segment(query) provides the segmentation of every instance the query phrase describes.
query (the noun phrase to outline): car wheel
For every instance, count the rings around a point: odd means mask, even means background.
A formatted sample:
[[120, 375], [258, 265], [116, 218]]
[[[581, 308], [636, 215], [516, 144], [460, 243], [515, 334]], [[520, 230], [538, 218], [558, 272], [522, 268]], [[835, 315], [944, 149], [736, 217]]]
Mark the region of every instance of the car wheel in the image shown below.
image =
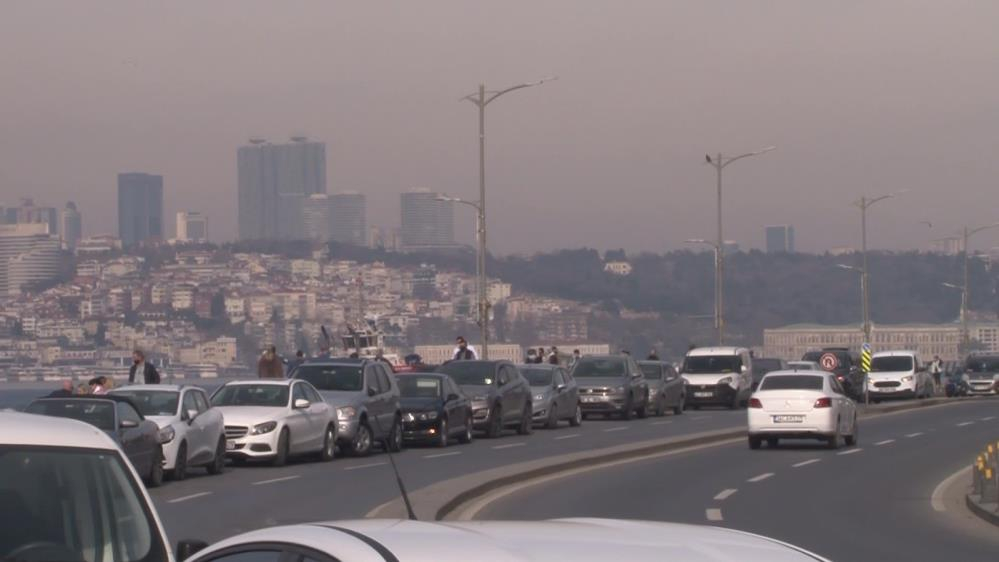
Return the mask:
[[185, 442], [182, 442], [178, 448], [174, 468], [170, 476], [172, 481], [183, 481], [187, 475], [187, 446]]
[[779, 438], [775, 437], [770, 437], [766, 439], [768, 447], [769, 448], [775, 448], [778, 446], [779, 442]]
[[856, 419], [855, 417], [852, 427], [852, 433], [845, 437], [845, 444], [848, 446], [854, 446], [858, 444], [859, 440], [859, 430]]
[[278, 441], [276, 455], [271, 460], [271, 466], [278, 467], [284, 466], [286, 464], [288, 457], [290, 442], [289, 431], [285, 428], [282, 430]]
[[401, 418], [397, 417], [393, 420], [393, 425], [391, 429], [390, 434], [386, 442], [386, 445], [389, 451], [394, 453], [401, 452], [403, 447], [402, 438], [402, 429]]
[[626, 403], [624, 409], [621, 413], [622, 420], [632, 420], [634, 413], [633, 400], [631, 395]]
[[558, 406], [553, 402], [550, 408], [548, 417], [545, 426], [545, 428], [550, 430], [558, 428], [559, 419], [558, 418]]
[[728, 408], [731, 410], [735, 410], [739, 408], [740, 404], [739, 396], [737, 391], [734, 396], [733, 400], [729, 405], [728, 403]]
[[319, 460], [322, 462], [332, 461], [335, 455], [336, 442], [334, 427], [331, 425], [326, 427], [323, 443], [319, 455]]
[[839, 420], [837, 420], [837, 426], [835, 431], [833, 435], [827, 437], [826, 445], [828, 449], [835, 450], [841, 447], [841, 436], [839, 430]]
[[472, 442], [473, 437], [473, 418], [470, 412], [466, 417], [465, 424], [465, 428], [463, 432], [459, 437], [459, 442], [463, 444], [467, 444]]
[[674, 415], [682, 415], [685, 409], [686, 409], [685, 396], [682, 394], [678, 405], [673, 407], [672, 411]]
[[533, 433], [532, 412], [532, 404], [529, 402], [524, 405], [521, 420], [516, 432], [520, 435], [529, 435]]
[[370, 452], [372, 441], [371, 431], [366, 420], [362, 420], [358, 427], [357, 431], [351, 445], [351, 455], [361, 457], [368, 455]]
[[570, 420], [570, 426], [575, 427], [579, 427], [583, 421], [584, 415], [583, 417], [581, 406], [577, 403], [573, 416]]
[[749, 448], [753, 450], [761, 449], [760, 448], [762, 444], [762, 440], [759, 436], [749, 435], [748, 440]]
[[486, 438], [496, 438], [500, 436], [503, 430], [502, 415], [502, 408], [498, 405], [492, 410], [492, 418], [490, 418], [485, 434]]
[[209, 474], [214, 475], [222, 474], [225, 470], [226, 456], [226, 440], [224, 435], [219, 439], [213, 461], [206, 467]]
[[158, 487], [163, 483], [164, 475], [163, 463], [164, 457], [162, 449], [162, 446], [157, 446], [153, 456], [149, 474], [147, 478], [147, 487], [152, 488]]
[[439, 423], [438, 428], [438, 439], [436, 445], [441, 448], [446, 448], [448, 445], [449, 431], [449, 427], [446, 418], [442, 418]]

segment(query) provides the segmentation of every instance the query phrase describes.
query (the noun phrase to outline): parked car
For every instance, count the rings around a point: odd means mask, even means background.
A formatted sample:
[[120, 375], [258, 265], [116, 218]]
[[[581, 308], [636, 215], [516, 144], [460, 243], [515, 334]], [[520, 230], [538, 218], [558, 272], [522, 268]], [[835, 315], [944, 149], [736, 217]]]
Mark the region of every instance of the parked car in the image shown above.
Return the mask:
[[211, 404], [220, 410], [225, 419], [226, 445], [227, 455], [237, 462], [266, 459], [274, 466], [283, 466], [291, 455], [317, 454], [320, 461], [333, 460], [336, 439], [336, 420], [333, 408], [327, 404], [311, 384], [302, 380], [275, 379], [230, 382], [217, 389], [211, 398]]
[[855, 400], [861, 400], [864, 396], [865, 375], [860, 366], [859, 354], [846, 348], [838, 347], [829, 347], [819, 350], [806, 352], [801, 359], [805, 361], [812, 361], [818, 364], [822, 370], [834, 373], [841, 385], [846, 390], [847, 394]]
[[753, 377], [752, 390], [755, 391], [759, 383], [767, 373], [787, 369], [787, 364], [783, 359], [777, 358], [758, 358], [754, 357], [752, 360], [753, 365], [753, 369], [752, 373]]
[[[14, 561], [114, 561], [123, 560], [166, 562], [174, 560], [162, 525], [132, 463], [127, 460], [113, 438], [90, 423], [12, 412], [0, 412], [0, 503], [0, 559]], [[70, 413], [100, 416], [119, 404], [110, 399], [98, 402], [79, 399], [75, 402], [47, 403], [39, 406]]]
[[789, 361], [786, 368], [790, 370], [813, 371], [819, 371], [823, 370], [817, 362], [811, 361], [798, 360], [796, 361]]
[[765, 376], [761, 382], [759, 388], [750, 399], [748, 411], [748, 440], [750, 449], [759, 449], [764, 438], [770, 447], [776, 447], [780, 439], [816, 439], [825, 441], [828, 447], [834, 449], [839, 448], [843, 439], [849, 447], [857, 443], [859, 435], [856, 404], [850, 399], [834, 374], [823, 371], [778, 371]]
[[518, 366], [521, 373], [527, 380], [531, 388], [533, 418], [535, 422], [544, 422], [546, 429], [555, 429], [560, 421], [567, 420], [571, 426], [579, 426], [582, 421], [582, 410], [579, 400], [578, 385], [565, 368], [557, 365], [545, 364], [531, 364]]
[[934, 383], [925, 366], [921, 364], [915, 352], [911, 351], [887, 351], [872, 354], [871, 368], [868, 374], [868, 388], [871, 400], [876, 403], [889, 398], [927, 398], [933, 395], [934, 389]]
[[484, 431], [487, 438], [494, 438], [500, 436], [504, 428], [514, 427], [521, 436], [532, 433], [532, 411], [531, 390], [528, 384], [515, 365], [507, 361], [477, 360], [462, 360], [448, 362], [438, 367], [437, 372], [449, 375], [472, 400], [473, 416], [473, 428]]
[[390, 367], [381, 361], [362, 359], [318, 359], [308, 361], [297, 368], [293, 375], [295, 379], [306, 381], [313, 385], [335, 410], [338, 427], [338, 444], [342, 450], [355, 456], [367, 456], [375, 444], [382, 444], [395, 452], [401, 451], [403, 441], [402, 414], [399, 389]]
[[400, 391], [404, 442], [431, 442], [440, 447], [448, 447], [452, 437], [465, 444], [472, 442], [473, 430], [473, 417], [471, 401], [448, 375], [437, 373], [408, 373], [397, 377], [396, 381]]
[[969, 382], [968, 375], [963, 373], [950, 373], [945, 380], [945, 395], [948, 397], [958, 397], [969, 396], [971, 393], [971, 388]]
[[607, 416], [617, 413], [625, 419], [631, 419], [634, 414], [643, 419], [648, 414], [649, 388], [643, 372], [634, 359], [626, 355], [594, 355], [581, 357], [574, 366], [571, 374], [578, 384], [583, 415], [600, 414]]
[[203, 467], [211, 474], [220, 474], [224, 471], [226, 458], [226, 441], [223, 414], [216, 408], [212, 407], [204, 390], [198, 387], [181, 385], [136, 385], [112, 390], [109, 394], [129, 398], [143, 416], [152, 421], [159, 427], [164, 457], [164, 468], [173, 480], [184, 480], [190, 467]]
[[736, 409], [746, 403], [752, 391], [752, 376], [753, 360], [748, 349], [736, 347], [706, 347], [691, 349], [686, 355], [680, 375], [686, 380], [688, 389], [687, 404], [696, 409], [704, 405], [726, 406], [731, 409]]
[[126, 456], [149, 487], [157, 487], [162, 483], [164, 474], [163, 463], [164, 459], [160, 428], [156, 423], [145, 419], [132, 402], [126, 397], [110, 395], [84, 395], [80, 396], [53, 398], [41, 398], [30, 403], [24, 411], [28, 413], [73, 419], [87, 423], [103, 431], [120, 446]]
[[964, 368], [970, 395], [990, 395], [999, 393], [999, 355], [992, 353], [972, 353], [965, 360]]
[[644, 374], [649, 386], [648, 406], [654, 415], [663, 416], [667, 410], [671, 410], [674, 415], [679, 415], [684, 412], [686, 400], [686, 384], [684, 380], [678, 373], [672, 364], [658, 361], [639, 361], [638, 363]]

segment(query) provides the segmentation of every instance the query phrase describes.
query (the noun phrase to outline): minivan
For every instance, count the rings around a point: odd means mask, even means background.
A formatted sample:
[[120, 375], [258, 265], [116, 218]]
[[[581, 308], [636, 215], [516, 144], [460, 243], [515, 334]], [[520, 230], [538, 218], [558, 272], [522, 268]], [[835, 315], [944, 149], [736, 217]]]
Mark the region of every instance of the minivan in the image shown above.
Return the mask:
[[687, 405], [695, 409], [703, 405], [727, 406], [731, 409], [736, 409], [748, 402], [752, 389], [752, 358], [749, 349], [737, 347], [707, 347], [691, 349], [687, 354], [680, 373], [687, 382]]
[[924, 365], [920, 364], [917, 354], [912, 351], [885, 351], [872, 354], [870, 373], [868, 373], [868, 389], [871, 401], [878, 402], [882, 399], [891, 398], [927, 398], [933, 394], [933, 382]]

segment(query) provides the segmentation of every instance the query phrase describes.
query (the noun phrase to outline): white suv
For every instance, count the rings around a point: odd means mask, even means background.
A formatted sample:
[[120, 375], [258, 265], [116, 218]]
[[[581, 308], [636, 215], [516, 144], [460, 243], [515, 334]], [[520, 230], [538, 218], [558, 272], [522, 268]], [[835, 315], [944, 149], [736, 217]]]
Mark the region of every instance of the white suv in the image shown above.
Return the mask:
[[129, 397], [145, 418], [153, 421], [160, 427], [160, 440], [163, 445], [164, 469], [173, 480], [185, 479], [189, 467], [204, 466], [210, 474], [219, 474], [224, 471], [226, 441], [223, 415], [219, 409], [211, 406], [204, 390], [198, 387], [179, 385], [138, 385], [115, 389], [110, 393]]

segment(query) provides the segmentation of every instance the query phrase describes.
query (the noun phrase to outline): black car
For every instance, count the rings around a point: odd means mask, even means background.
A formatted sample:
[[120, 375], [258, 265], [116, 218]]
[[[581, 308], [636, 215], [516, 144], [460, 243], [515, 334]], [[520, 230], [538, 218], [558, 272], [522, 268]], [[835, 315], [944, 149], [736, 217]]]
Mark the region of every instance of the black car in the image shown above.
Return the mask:
[[79, 396], [52, 398], [41, 398], [30, 403], [24, 411], [27, 413], [74, 419], [92, 425], [108, 434], [121, 448], [138, 473], [142, 475], [149, 487], [156, 487], [162, 483], [164, 473], [163, 464], [164, 458], [158, 425], [154, 422], [145, 419], [129, 398], [121, 396], [111, 395], [84, 395]]
[[819, 364], [823, 370], [834, 373], [848, 396], [856, 400], [862, 400], [864, 396], [864, 374], [860, 367], [859, 355], [846, 348], [825, 348], [821, 350], [806, 352], [801, 359], [807, 361], [813, 361]]
[[631, 419], [636, 413], [639, 418], [646, 418], [650, 391], [643, 372], [634, 359], [626, 355], [583, 356], [573, 367], [572, 377], [576, 379], [579, 387], [580, 401], [584, 416], [597, 413], [606, 415], [619, 414], [625, 419]]
[[397, 375], [396, 380], [401, 393], [400, 399], [403, 423], [403, 440], [409, 442], [431, 442], [440, 447], [447, 447], [452, 437], [456, 437], [460, 443], [468, 443], [472, 441], [473, 417], [471, 402], [458, 385], [447, 375], [439, 373], [408, 373]]
[[437, 372], [449, 375], [471, 399], [473, 411], [473, 429], [484, 431], [488, 438], [498, 437], [506, 427], [515, 427], [519, 434], [526, 435], [532, 433], [532, 404], [530, 387], [515, 365], [507, 361], [473, 360], [449, 361], [437, 368]]
[[752, 390], [755, 391], [763, 377], [768, 373], [787, 369], [787, 364], [783, 359], [775, 358], [753, 358], [752, 362], [753, 366], [753, 371]]

